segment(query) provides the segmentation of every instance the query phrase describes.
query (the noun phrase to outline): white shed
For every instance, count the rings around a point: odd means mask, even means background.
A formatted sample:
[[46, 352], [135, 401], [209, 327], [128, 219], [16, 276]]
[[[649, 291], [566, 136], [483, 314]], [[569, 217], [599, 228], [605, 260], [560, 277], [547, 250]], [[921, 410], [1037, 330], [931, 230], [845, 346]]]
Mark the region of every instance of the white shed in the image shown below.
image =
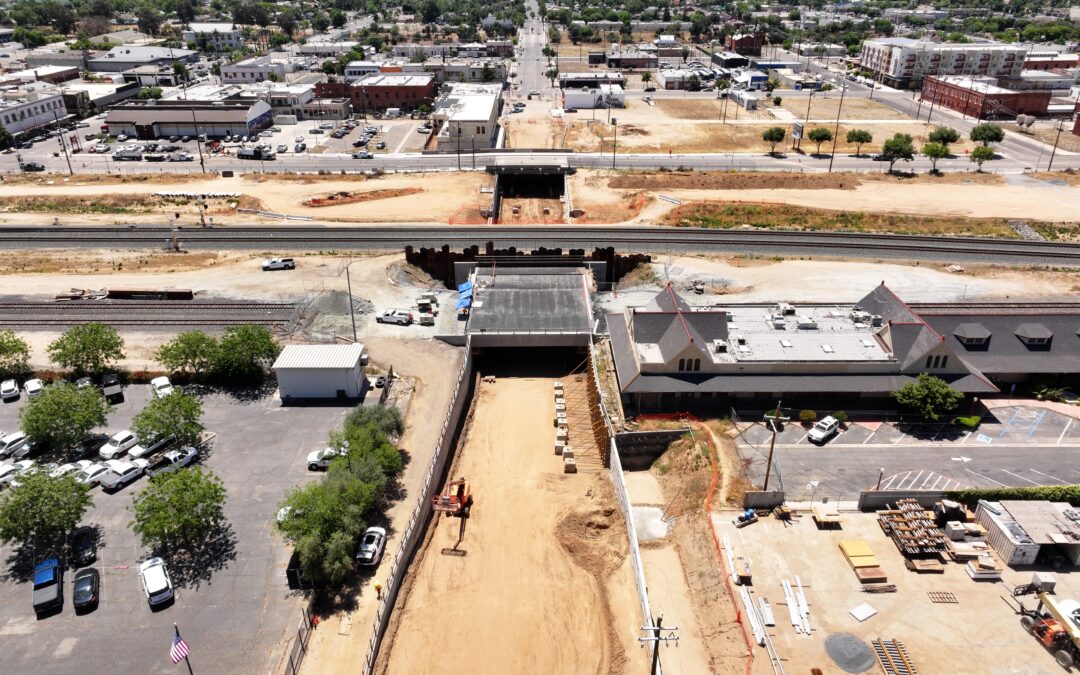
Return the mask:
[[294, 399], [315, 399], [360, 398], [365, 382], [363, 361], [364, 347], [360, 344], [326, 344], [322, 345], [286, 345], [272, 367], [277, 376], [280, 396], [283, 401]]

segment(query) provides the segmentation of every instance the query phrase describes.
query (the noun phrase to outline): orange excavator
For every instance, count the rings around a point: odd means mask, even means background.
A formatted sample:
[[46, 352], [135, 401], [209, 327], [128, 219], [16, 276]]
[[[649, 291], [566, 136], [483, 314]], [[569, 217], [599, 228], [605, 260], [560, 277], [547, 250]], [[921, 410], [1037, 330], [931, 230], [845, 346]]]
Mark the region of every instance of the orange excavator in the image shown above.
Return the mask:
[[467, 517], [472, 501], [470, 486], [465, 478], [450, 480], [443, 492], [433, 497], [433, 507], [436, 512], [444, 512], [451, 516], [458, 516]]

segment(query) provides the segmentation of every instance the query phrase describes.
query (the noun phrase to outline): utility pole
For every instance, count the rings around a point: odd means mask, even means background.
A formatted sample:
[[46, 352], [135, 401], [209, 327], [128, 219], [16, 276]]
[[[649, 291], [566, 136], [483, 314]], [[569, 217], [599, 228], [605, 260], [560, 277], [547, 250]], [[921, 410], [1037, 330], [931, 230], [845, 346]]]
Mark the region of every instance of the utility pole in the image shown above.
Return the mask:
[[809, 129], [809, 122], [812, 99], [815, 92], [814, 91], [810, 91], [807, 108], [804, 128], [798, 139], [796, 148], [801, 152], [801, 142], [802, 136], [805, 136]]
[[[656, 675], [660, 674], [659, 665], [659, 654], [661, 643], [675, 642], [677, 647], [679, 637], [675, 634], [679, 627], [662, 627], [663, 617], [661, 614], [657, 619], [655, 626], [644, 626], [640, 629], [652, 634], [647, 637], [640, 637], [638, 638], [642, 645], [649, 642], [653, 643], [653, 656], [650, 673]], [[669, 634], [666, 636], [662, 635], [662, 630], [668, 630]]]
[[345, 271], [347, 280], [347, 284], [349, 308], [350, 318], [352, 326], [353, 342], [356, 343], [357, 337], [355, 321], [355, 313], [353, 301], [353, 296], [351, 290], [351, 280], [349, 272], [351, 261], [345, 265]]
[[833, 142], [828, 171], [830, 173], [832, 171], [836, 148], [838, 140], [842, 106], [846, 90], [846, 85], [841, 84], [841, 97], [839, 102], [834, 134], [833, 135]]
[[60, 128], [58, 114], [54, 108], [52, 112], [54, 116], [54, 122], [60, 144], [62, 148], [67, 164], [69, 171], [69, 175], [73, 175], [73, 170], [69, 153], [68, 152], [67, 146], [64, 140], [64, 131]]
[[783, 424], [791, 419], [781, 415], [781, 403], [779, 400], [777, 406], [772, 415], [766, 414], [765, 418], [767, 425], [771, 428], [772, 434], [763, 489], [763, 491], [767, 491], [771, 474], [771, 468], [773, 461], [776, 436], [779, 424]]
[[612, 123], [614, 126], [613, 147], [612, 166], [613, 171], [615, 168], [617, 149], [617, 118], [612, 118]]
[[1058, 145], [1059, 140], [1064, 126], [1062, 122], [1058, 122], [1057, 127], [1057, 133], [1055, 137], [1055, 142], [1053, 148], [1047, 167], [1047, 173], [1051, 170], [1052, 165], [1056, 152]]

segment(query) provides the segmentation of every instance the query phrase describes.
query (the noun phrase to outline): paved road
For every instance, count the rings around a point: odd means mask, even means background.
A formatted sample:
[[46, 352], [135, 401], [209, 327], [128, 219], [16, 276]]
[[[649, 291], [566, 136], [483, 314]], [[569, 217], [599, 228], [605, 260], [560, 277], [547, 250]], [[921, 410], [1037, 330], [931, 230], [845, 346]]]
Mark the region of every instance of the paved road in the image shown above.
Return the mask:
[[539, 17], [539, 8], [536, 0], [529, 0], [526, 4], [526, 14], [531, 11], [536, 18], [526, 20], [524, 24], [518, 33], [518, 46], [520, 50], [517, 67], [518, 78], [520, 82], [519, 91], [520, 96], [524, 98], [531, 90], [544, 91], [550, 88], [550, 82], [544, 77], [544, 73], [547, 69], [546, 60], [542, 53], [544, 47], [547, 43], [546, 29], [545, 24]]

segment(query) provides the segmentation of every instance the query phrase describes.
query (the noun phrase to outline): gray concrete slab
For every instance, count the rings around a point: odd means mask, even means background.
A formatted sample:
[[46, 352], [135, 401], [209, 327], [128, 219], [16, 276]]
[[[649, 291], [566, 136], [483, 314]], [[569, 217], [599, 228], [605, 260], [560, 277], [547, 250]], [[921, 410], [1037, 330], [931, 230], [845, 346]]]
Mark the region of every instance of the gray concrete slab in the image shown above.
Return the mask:
[[592, 324], [586, 281], [580, 270], [564, 270], [546, 272], [539, 270], [497, 270], [494, 275], [487, 274], [482, 277], [485, 282], [476, 289], [467, 329], [470, 333], [497, 332], [546, 332], [591, 333]]
[[[287, 589], [284, 571], [290, 551], [274, 527], [277, 504], [290, 487], [320, 477], [306, 470], [305, 455], [325, 441], [328, 432], [340, 424], [345, 409], [337, 406], [284, 408], [268, 397], [240, 400], [222, 393], [202, 395], [205, 426], [219, 435], [202, 464], [220, 476], [228, 493], [226, 511], [231, 533], [215, 555], [209, 555], [188, 572], [176, 560], [169, 565], [178, 590], [175, 604], [158, 612], [151, 611], [139, 586], [137, 566], [148, 554], [129, 528], [131, 498], [144, 486], [141, 480], [115, 494], [94, 491], [94, 505], [83, 521], [101, 529], [98, 569], [102, 572], [103, 590], [98, 610], [76, 617], [70, 604], [72, 570], [66, 575], [66, 606], [61, 613], [36, 622], [31, 606], [29, 584], [13, 578], [10, 567], [16, 550], [9, 546], [0, 548], [1, 569], [7, 576], [0, 580], [0, 653], [4, 654], [4, 671], [42, 674], [95, 673], [176, 673], [168, 657], [173, 622], [177, 622], [190, 648], [195, 672], [232, 673], [267, 673], [277, 667], [306, 598]], [[150, 397], [146, 385], [128, 386], [125, 401], [110, 415], [108, 432], [125, 428]], [[21, 402], [0, 406], [0, 429], [15, 429]]]

